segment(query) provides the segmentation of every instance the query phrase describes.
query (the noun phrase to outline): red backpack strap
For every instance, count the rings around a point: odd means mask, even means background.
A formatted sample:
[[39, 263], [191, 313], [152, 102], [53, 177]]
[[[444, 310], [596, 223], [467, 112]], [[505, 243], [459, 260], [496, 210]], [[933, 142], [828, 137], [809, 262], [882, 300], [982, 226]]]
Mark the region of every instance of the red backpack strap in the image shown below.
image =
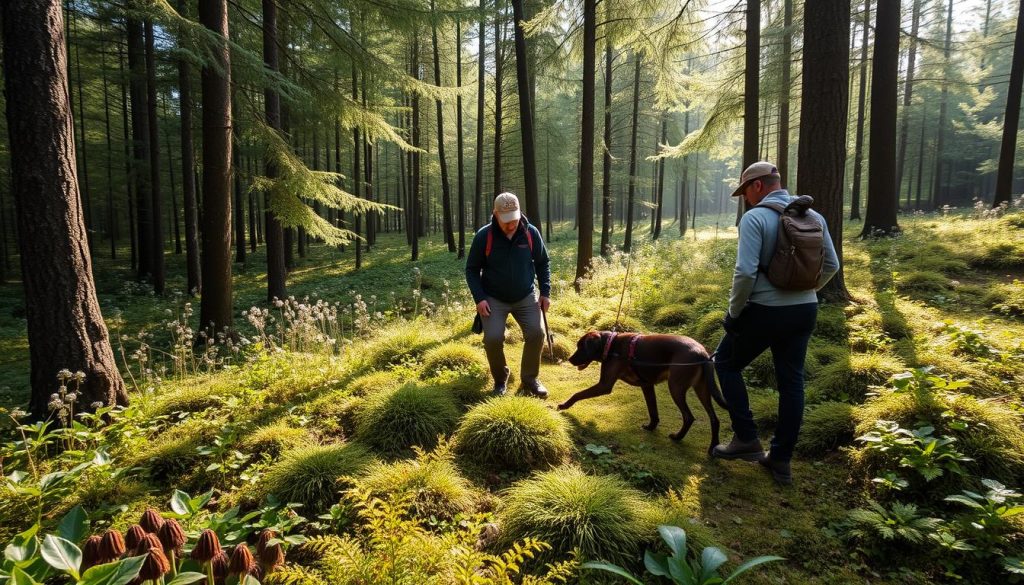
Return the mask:
[[532, 234], [528, 226], [526, 228], [526, 235], [528, 243], [529, 248], [532, 255], [533, 249], [533, 241]]
[[486, 238], [485, 253], [485, 257], [489, 257], [492, 249], [493, 243], [493, 226], [490, 226], [487, 232]]

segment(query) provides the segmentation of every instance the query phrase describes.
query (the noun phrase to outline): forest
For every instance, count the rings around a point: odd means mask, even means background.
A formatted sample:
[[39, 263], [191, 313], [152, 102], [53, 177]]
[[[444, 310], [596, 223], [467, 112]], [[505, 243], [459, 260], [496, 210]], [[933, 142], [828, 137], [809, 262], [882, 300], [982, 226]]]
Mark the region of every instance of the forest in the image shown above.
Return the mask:
[[[1024, 77], [1024, 1], [1001, 0], [2, 0], [0, 147], [0, 585], [272, 585], [653, 583], [1024, 583], [1024, 149], [1017, 148]], [[565, 411], [575, 393], [604, 384], [604, 364], [576, 368], [588, 332], [601, 332], [605, 360], [617, 334], [641, 343], [650, 333], [688, 336], [711, 355], [730, 334], [742, 222], [751, 218], [744, 169], [766, 160], [788, 194], [811, 196], [840, 269], [817, 293], [817, 321], [806, 347], [790, 485], [779, 485], [757, 464], [711, 457], [721, 418], [723, 445], [735, 427], [723, 402], [691, 412], [668, 381], [637, 389], [624, 381]], [[515, 312], [500, 339], [511, 370], [506, 394], [473, 321], [480, 308], [466, 267], [490, 258], [501, 193], [516, 194], [532, 268], [550, 260], [550, 283], [537, 273], [543, 343]], [[789, 425], [782, 355], [774, 345], [742, 369], [759, 437], [765, 442]], [[542, 343], [539, 377], [528, 373], [526, 352]]]

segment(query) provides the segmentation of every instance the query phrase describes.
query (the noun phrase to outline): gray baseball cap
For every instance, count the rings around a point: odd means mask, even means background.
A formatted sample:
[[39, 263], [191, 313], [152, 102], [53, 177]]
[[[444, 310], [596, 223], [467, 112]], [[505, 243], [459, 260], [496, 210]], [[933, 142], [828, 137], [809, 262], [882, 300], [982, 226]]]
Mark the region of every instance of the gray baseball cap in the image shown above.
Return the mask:
[[781, 176], [775, 164], [767, 161], [760, 161], [752, 164], [745, 169], [741, 175], [739, 184], [732, 194], [733, 198], [742, 195], [745, 188], [752, 181], [771, 176], [781, 179]]
[[494, 201], [494, 212], [497, 214], [499, 221], [505, 223], [520, 219], [521, 215], [519, 201], [516, 195], [509, 192], [505, 192], [498, 195]]

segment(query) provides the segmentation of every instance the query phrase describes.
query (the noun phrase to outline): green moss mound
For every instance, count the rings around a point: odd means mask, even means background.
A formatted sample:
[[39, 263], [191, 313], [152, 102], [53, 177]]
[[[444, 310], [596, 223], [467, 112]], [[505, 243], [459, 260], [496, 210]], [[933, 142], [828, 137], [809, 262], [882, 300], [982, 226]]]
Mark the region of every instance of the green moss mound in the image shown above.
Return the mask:
[[506, 396], [489, 400], [476, 406], [466, 414], [455, 435], [456, 451], [464, 458], [484, 467], [499, 470], [525, 470], [543, 468], [561, 463], [567, 456], [572, 445], [565, 419], [542, 402], [534, 398], [519, 396]]
[[609, 331], [614, 328], [619, 332], [639, 332], [645, 329], [642, 323], [638, 320], [625, 314], [620, 314], [616, 323], [616, 312], [600, 310], [594, 313], [591, 317], [592, 330]]
[[855, 427], [854, 408], [851, 404], [840, 402], [825, 402], [810, 407], [805, 414], [796, 448], [797, 453], [809, 456], [817, 456], [834, 450], [843, 445], [849, 444], [853, 440]]
[[230, 396], [240, 394], [244, 390], [229, 379], [219, 379], [223, 376], [204, 377], [177, 388], [166, 389], [145, 408], [147, 416], [158, 416], [178, 412], [198, 412], [208, 409], [223, 406], [225, 399]]
[[356, 435], [366, 444], [385, 456], [397, 456], [409, 453], [413, 445], [429, 449], [436, 445], [438, 437], [450, 434], [457, 426], [460, 412], [455, 397], [443, 388], [409, 383], [389, 392], [385, 392], [369, 397], [361, 410], [356, 416]]
[[351, 395], [358, 396], [364, 396], [390, 390], [400, 386], [404, 381], [399, 373], [393, 370], [384, 370], [382, 371], [374, 371], [352, 379], [347, 385], [347, 390]]
[[277, 457], [283, 452], [311, 442], [312, 438], [306, 429], [293, 427], [282, 421], [274, 423], [257, 428], [242, 439], [239, 446], [241, 451], [257, 454], [266, 454], [272, 457]]
[[484, 398], [490, 386], [490, 373], [481, 355], [481, 350], [464, 344], [450, 343], [429, 350], [425, 355], [420, 377], [432, 385], [447, 388], [461, 404], [474, 403]]
[[687, 324], [690, 318], [690, 312], [691, 308], [688, 304], [675, 303], [662, 306], [656, 309], [651, 320], [655, 326], [664, 327], [675, 327]]
[[769, 389], [775, 389], [777, 384], [773, 359], [771, 351], [765, 351], [751, 362], [744, 371], [745, 382], [749, 385]]
[[808, 387], [807, 400], [812, 403], [825, 401], [860, 402], [864, 400], [870, 386], [883, 384], [893, 375], [905, 369], [904, 365], [896, 358], [880, 353], [852, 354], [848, 362], [836, 362], [821, 368], [814, 380]]
[[359, 487], [368, 490], [376, 496], [395, 495], [410, 498], [412, 512], [419, 518], [428, 519], [452, 520], [458, 515], [470, 512], [475, 506], [475, 496], [469, 481], [462, 476], [449, 457], [445, 456], [428, 455], [409, 460], [372, 465], [358, 481]]
[[573, 466], [566, 466], [539, 473], [529, 479], [519, 482], [509, 489], [504, 505], [498, 514], [504, 543], [511, 543], [530, 535], [549, 543], [557, 551], [578, 549], [584, 560], [601, 559], [622, 564], [634, 564], [646, 542], [655, 534], [656, 513], [647, 502], [648, 496], [632, 488], [619, 478], [611, 476], [592, 476]]
[[410, 361], [417, 359], [425, 353], [429, 347], [435, 344], [437, 335], [422, 323], [418, 322], [404, 324], [385, 331], [368, 345], [363, 354], [363, 360], [367, 367], [378, 370], [385, 369]]
[[315, 426], [322, 430], [323, 434], [334, 437], [343, 438], [353, 435], [356, 427], [356, 415], [362, 408], [366, 401], [365, 397], [352, 395], [347, 388], [325, 393], [314, 400], [300, 405], [297, 412], [309, 417], [315, 422]]
[[900, 274], [896, 277], [896, 286], [901, 292], [918, 293], [938, 293], [946, 291], [951, 288], [951, 284], [948, 278], [942, 274], [938, 272], [927, 270], [913, 270], [909, 272]]
[[710, 311], [698, 318], [693, 328], [692, 337], [701, 343], [706, 347], [715, 347], [724, 333], [722, 329], [721, 323], [725, 315], [725, 311], [719, 310], [714, 311]]
[[340, 490], [346, 485], [342, 478], [357, 475], [373, 462], [372, 457], [366, 448], [356, 443], [336, 443], [324, 445], [311, 445], [297, 448], [286, 452], [267, 471], [263, 479], [263, 488], [283, 502], [297, 502], [303, 504], [303, 514], [309, 514], [325, 510], [338, 500]]

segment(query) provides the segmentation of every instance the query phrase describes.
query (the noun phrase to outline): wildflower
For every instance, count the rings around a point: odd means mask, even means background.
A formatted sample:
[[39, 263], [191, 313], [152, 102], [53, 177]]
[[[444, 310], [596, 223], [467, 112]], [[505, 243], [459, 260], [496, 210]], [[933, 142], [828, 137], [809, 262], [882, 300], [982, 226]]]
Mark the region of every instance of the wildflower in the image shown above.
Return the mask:
[[61, 382], [71, 379], [73, 375], [68, 369], [61, 369], [57, 375], [58, 380], [63, 381]]
[[70, 404], [76, 402], [78, 398], [78, 393], [74, 392], [69, 392], [65, 398], [65, 401]]
[[90, 403], [90, 410], [94, 411], [99, 409], [103, 407], [104, 403], [100, 401], [97, 401]]

